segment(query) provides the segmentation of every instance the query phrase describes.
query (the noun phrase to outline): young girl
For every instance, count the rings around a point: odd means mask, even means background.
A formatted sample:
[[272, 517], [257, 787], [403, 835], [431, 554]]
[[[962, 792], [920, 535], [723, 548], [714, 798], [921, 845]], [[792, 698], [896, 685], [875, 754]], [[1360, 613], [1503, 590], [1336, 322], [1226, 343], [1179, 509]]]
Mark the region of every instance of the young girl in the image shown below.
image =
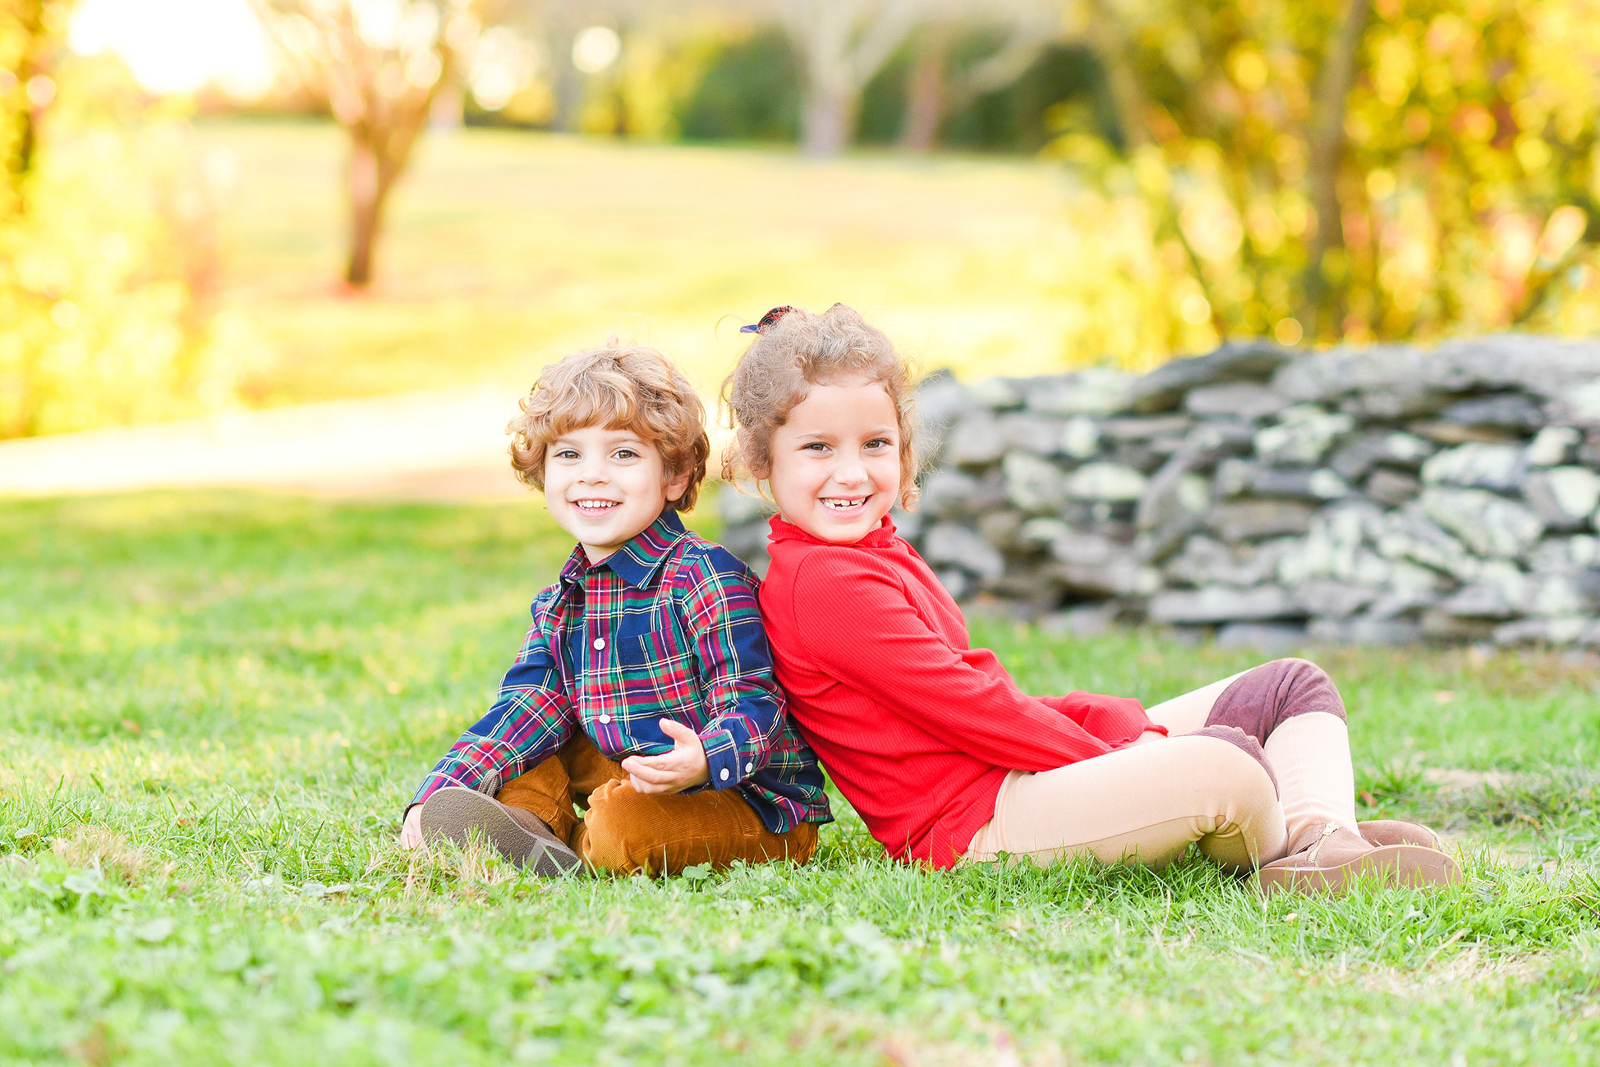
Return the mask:
[[1303, 659], [1277, 660], [1144, 710], [1138, 700], [1085, 693], [1040, 697], [1023, 694], [989, 649], [973, 649], [958, 607], [889, 520], [891, 506], [914, 504], [912, 376], [885, 336], [848, 307], [836, 305], [822, 314], [777, 307], [746, 331], [758, 334], [723, 386], [737, 432], [724, 475], [746, 472], [767, 484], [780, 513], [771, 520], [771, 567], [758, 595], [778, 673], [796, 723], [876, 839], [898, 858], [939, 867], [1024, 854], [1040, 864], [1071, 855], [1161, 865], [1196, 843], [1204, 854], [1236, 870], [1255, 869], [1262, 889], [1338, 890], [1356, 874], [1404, 885], [1450, 884], [1461, 876], [1430, 830], [1410, 823], [1356, 821], [1345, 709], [1327, 674]]

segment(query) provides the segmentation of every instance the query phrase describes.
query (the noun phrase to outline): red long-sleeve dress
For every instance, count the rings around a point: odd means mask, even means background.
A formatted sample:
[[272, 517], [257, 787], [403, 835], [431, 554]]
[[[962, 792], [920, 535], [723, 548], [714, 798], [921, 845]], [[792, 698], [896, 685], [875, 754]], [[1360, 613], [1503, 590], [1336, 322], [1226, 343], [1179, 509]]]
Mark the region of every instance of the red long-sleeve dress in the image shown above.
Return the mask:
[[981, 826], [992, 818], [998, 789], [1009, 770], [1043, 771], [1100, 755], [1131, 742], [1152, 725], [1138, 700], [1077, 691], [1060, 698], [1023, 694], [990, 649], [973, 649], [960, 610], [919, 555], [900, 537], [889, 519], [857, 543], [824, 543], [776, 515], [771, 521], [771, 566], [758, 594], [779, 681], [789, 696], [790, 713], [845, 796], [862, 816], [872, 835], [899, 859], [953, 867]]

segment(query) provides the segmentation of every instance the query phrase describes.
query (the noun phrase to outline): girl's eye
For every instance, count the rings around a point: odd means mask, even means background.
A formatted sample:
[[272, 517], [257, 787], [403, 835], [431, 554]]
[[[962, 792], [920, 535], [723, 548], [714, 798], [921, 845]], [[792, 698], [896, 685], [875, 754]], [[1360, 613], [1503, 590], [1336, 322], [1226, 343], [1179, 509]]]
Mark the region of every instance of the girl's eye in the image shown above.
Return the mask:
[[880, 438], [868, 441], [866, 447], [870, 449], [879, 449], [892, 447], [892, 442], [886, 439]]
[[803, 446], [803, 450], [819, 452], [823, 452], [827, 450], [826, 444], [819, 442], [810, 442]]

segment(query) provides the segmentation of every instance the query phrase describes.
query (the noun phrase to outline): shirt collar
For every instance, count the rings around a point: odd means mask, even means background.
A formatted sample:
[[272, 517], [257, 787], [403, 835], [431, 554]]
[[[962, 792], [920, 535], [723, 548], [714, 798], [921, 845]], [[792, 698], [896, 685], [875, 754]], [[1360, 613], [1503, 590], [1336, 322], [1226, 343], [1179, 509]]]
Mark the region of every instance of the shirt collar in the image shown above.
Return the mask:
[[[770, 538], [774, 541], [797, 541], [805, 543], [823, 545], [837, 543], [824, 541], [813, 536], [798, 526], [775, 514], [769, 520], [771, 532]], [[889, 545], [896, 539], [897, 533], [895, 525], [889, 515], [885, 515], [879, 525], [858, 540], [841, 546], [848, 547], [878, 548]]]
[[600, 563], [591, 566], [581, 544], [576, 546], [561, 570], [560, 580], [564, 586], [581, 581], [585, 574], [596, 567], [607, 567], [633, 587], [642, 590], [650, 584], [675, 545], [688, 534], [676, 509], [667, 506], [653, 523]]

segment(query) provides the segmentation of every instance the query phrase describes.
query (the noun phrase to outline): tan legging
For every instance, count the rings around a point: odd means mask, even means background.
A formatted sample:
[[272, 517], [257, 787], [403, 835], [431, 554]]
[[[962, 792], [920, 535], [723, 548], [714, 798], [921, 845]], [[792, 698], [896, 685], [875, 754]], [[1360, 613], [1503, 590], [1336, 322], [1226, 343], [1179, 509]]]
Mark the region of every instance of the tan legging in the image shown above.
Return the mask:
[[998, 793], [994, 818], [978, 830], [963, 859], [988, 862], [1002, 853], [1045, 863], [1067, 856], [1091, 856], [1104, 862], [1132, 861], [1160, 867], [1197, 842], [1202, 854], [1238, 870], [1272, 861], [1309, 844], [1330, 820], [1354, 828], [1353, 782], [1345, 721], [1340, 716], [1319, 712], [1299, 715], [1280, 724], [1262, 747], [1278, 783], [1254, 756], [1229, 741], [1209, 736], [1179, 736], [1202, 728], [1218, 698], [1240, 675], [1231, 676], [1153, 707], [1146, 713], [1173, 736], [1145, 735], [1147, 740], [1102, 756], [1041, 773], [1010, 772]]

